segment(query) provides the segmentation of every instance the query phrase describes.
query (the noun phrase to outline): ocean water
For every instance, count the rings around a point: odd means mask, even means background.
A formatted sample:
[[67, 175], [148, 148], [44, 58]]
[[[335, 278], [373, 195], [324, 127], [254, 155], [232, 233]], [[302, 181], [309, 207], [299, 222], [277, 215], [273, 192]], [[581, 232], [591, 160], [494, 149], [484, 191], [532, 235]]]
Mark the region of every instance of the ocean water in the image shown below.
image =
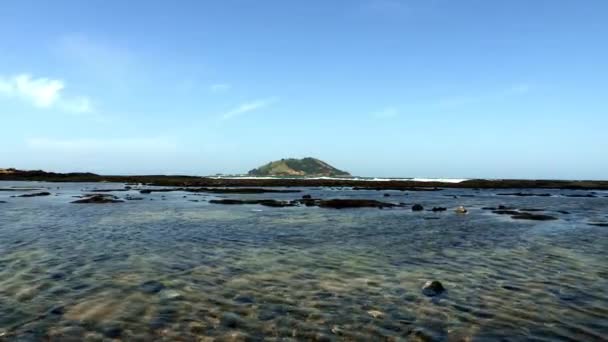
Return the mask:
[[[124, 184], [67, 184], [0, 182], [0, 188], [34, 186], [53, 193], [50, 197], [12, 198], [27, 191], [0, 191], [0, 227], [0, 341], [218, 341], [297, 340], [484, 341], [489, 340], [606, 341], [608, 336], [608, 228], [588, 224], [608, 222], [608, 192], [597, 192], [594, 198], [568, 198], [561, 195], [584, 192], [557, 190], [520, 190], [533, 193], [552, 193], [551, 197], [497, 196], [507, 191], [448, 189], [434, 192], [358, 191], [343, 189], [302, 188], [302, 194], [212, 195], [175, 192], [140, 195], [137, 191], [113, 193], [121, 198], [129, 194], [145, 199], [113, 204], [70, 204], [74, 197], [96, 188], [122, 188]], [[306, 193], [316, 198], [367, 198], [390, 202], [448, 207], [448, 212], [413, 212], [408, 209], [325, 209], [313, 207], [271, 208], [256, 205], [234, 206], [208, 204], [214, 198], [258, 198], [295, 199]], [[544, 213], [559, 218], [554, 221], [515, 220], [481, 208], [500, 205], [518, 208], [544, 209]], [[426, 297], [420, 289], [427, 280], [440, 280], [448, 291], [437, 297]], [[462, 204], [470, 210], [466, 216], [452, 210]]]

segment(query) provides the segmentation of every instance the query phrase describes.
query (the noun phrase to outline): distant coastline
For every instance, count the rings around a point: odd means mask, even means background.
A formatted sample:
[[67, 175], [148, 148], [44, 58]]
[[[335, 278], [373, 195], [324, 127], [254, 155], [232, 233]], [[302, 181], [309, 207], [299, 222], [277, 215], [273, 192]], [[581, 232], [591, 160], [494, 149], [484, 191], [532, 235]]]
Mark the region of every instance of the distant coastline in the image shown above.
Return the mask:
[[55, 182], [111, 182], [145, 184], [156, 186], [218, 186], [227, 187], [250, 186], [281, 187], [349, 187], [373, 189], [404, 189], [454, 188], [505, 189], [553, 189], [608, 190], [608, 181], [582, 180], [528, 180], [506, 179], [497, 180], [485, 179], [458, 179], [388, 178], [346, 177], [264, 177], [242, 176], [209, 176], [205, 177], [181, 175], [143, 175], [135, 176], [113, 175], [100, 175], [92, 173], [62, 173], [48, 172], [39, 170], [29, 171], [10, 169], [3, 169], [11, 172], [0, 172], [0, 181], [32, 181]]

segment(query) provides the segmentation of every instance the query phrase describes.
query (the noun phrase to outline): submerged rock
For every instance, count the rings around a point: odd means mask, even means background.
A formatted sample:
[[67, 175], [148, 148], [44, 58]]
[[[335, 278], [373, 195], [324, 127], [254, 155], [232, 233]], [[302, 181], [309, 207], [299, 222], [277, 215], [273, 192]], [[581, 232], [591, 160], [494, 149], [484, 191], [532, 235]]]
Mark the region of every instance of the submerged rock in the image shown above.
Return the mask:
[[302, 198], [303, 199], [312, 199], [312, 196], [308, 194], [307, 195], [303, 195]]
[[176, 300], [181, 299], [183, 298], [182, 294], [177, 291], [168, 289], [162, 289], [164, 290], [160, 291], [159, 296], [162, 298], [160, 299], [171, 300]]
[[139, 285], [139, 288], [142, 292], [150, 294], [158, 293], [159, 292], [165, 288], [165, 285], [160, 282], [156, 281], [147, 281]]
[[422, 291], [424, 295], [429, 296], [436, 296], [444, 292], [445, 290], [444, 286], [438, 281], [434, 280], [432, 281], [427, 281], [422, 288]]
[[58, 305], [60, 306], [56, 306], [50, 309], [49, 312], [50, 314], [59, 316], [64, 314], [65, 313], [65, 309], [64, 306]]
[[436, 207], [432, 208], [432, 211], [435, 212], [442, 212], [447, 210], [447, 208], [443, 207]]
[[412, 206], [412, 211], [423, 211], [424, 209], [424, 207], [423, 206], [419, 204], [416, 204]]
[[608, 223], [606, 222], [590, 222], [592, 223], [588, 223], [588, 225], [600, 227], [608, 227]]
[[243, 319], [238, 315], [234, 313], [230, 312], [227, 312], [222, 315], [221, 320], [221, 324], [226, 327], [231, 328], [236, 328], [239, 326], [243, 324]]

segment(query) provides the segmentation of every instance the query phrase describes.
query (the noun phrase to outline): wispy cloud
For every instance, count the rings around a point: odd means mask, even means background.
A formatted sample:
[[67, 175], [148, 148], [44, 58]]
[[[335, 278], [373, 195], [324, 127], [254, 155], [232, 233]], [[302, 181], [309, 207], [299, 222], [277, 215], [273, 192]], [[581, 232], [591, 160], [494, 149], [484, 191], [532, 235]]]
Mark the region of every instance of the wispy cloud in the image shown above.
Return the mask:
[[435, 104], [439, 107], [453, 107], [476, 104], [491, 101], [502, 100], [514, 96], [528, 94], [532, 89], [532, 85], [525, 83], [514, 84], [514, 85], [493, 91], [474, 95], [456, 96], [451, 96], [442, 98]]
[[223, 83], [219, 84], [214, 84], [209, 87], [209, 90], [212, 92], [217, 93], [227, 91], [231, 89], [233, 87], [229, 84]]
[[40, 78], [34, 78], [28, 74], [21, 74], [9, 77], [0, 77], [0, 95], [11, 98], [16, 98], [29, 103], [38, 108], [48, 109], [53, 108], [64, 110], [73, 113], [89, 113], [94, 111], [93, 106], [89, 98], [85, 96], [65, 96], [63, 93], [65, 86], [64, 81], [58, 79]]
[[139, 151], [164, 150], [172, 150], [177, 148], [177, 144], [173, 140], [166, 138], [127, 138], [105, 139], [59, 139], [39, 137], [40, 138], [31, 138], [26, 140], [26, 145], [32, 149], [57, 152], [94, 152], [102, 150], [107, 151], [135, 152]]
[[280, 100], [276, 97], [271, 97], [273, 98], [262, 99], [250, 102], [244, 103], [233, 109], [227, 112], [222, 115], [222, 119], [227, 120], [243, 114], [265, 108], [270, 106], [274, 104]]
[[57, 40], [53, 41], [52, 50], [58, 58], [69, 63], [74, 67], [80, 68], [82, 72], [95, 77], [100, 80], [104, 81], [108, 81], [122, 87], [129, 78], [128, 74], [139, 65], [135, 62], [135, 57], [130, 50], [119, 45], [114, 41], [108, 42], [98, 37], [93, 37], [83, 34], [69, 34], [58, 38]]
[[400, 113], [399, 109], [395, 107], [390, 106], [378, 111], [374, 113], [373, 114], [374, 117], [382, 119], [385, 119], [397, 117]]

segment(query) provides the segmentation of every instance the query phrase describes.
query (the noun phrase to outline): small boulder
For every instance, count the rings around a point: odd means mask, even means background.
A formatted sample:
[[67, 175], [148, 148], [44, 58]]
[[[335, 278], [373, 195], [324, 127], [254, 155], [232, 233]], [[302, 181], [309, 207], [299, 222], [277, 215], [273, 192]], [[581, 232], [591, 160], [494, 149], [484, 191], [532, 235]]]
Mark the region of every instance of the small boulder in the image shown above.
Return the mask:
[[459, 207], [455, 209], [455, 212], [459, 214], [464, 214], [468, 213], [468, 210], [463, 206], [459, 206]]
[[423, 206], [419, 204], [416, 204], [412, 206], [412, 211], [423, 211], [424, 209], [424, 207]]
[[445, 290], [444, 286], [438, 281], [435, 280], [431, 281], [427, 281], [422, 288], [422, 291], [424, 295], [432, 297], [432, 296], [436, 296], [444, 292]]
[[312, 196], [308, 194], [307, 195], [303, 195], [302, 198], [303, 199], [312, 199]]
[[443, 207], [436, 207], [432, 208], [432, 211], [435, 212], [442, 212], [447, 210], [447, 208]]

